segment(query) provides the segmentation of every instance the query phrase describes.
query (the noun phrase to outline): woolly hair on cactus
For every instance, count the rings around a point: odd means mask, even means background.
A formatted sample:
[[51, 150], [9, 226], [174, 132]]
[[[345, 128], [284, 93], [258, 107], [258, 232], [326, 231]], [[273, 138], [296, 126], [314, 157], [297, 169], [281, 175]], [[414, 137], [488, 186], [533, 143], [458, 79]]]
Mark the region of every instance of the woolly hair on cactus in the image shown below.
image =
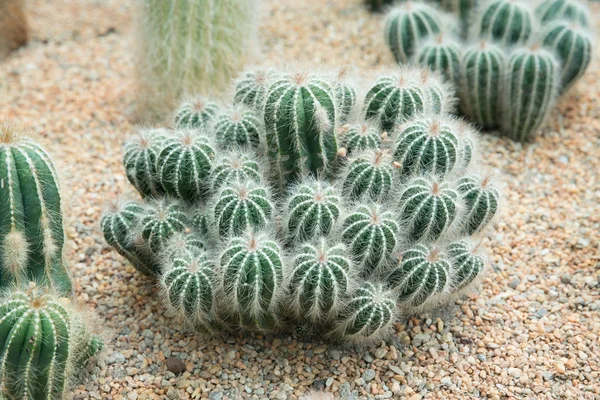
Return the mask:
[[172, 259], [184, 257], [191, 254], [195, 256], [206, 250], [208, 246], [207, 247], [206, 237], [201, 236], [198, 232], [190, 228], [187, 228], [183, 231], [174, 233], [162, 247], [161, 253], [157, 255], [161, 264], [167, 263]]
[[221, 190], [214, 196], [212, 209], [214, 218], [214, 223], [221, 239], [242, 234], [249, 228], [260, 228], [269, 226], [275, 206], [271, 199], [268, 189], [263, 185], [254, 183], [250, 181], [245, 182], [237, 181], [231, 184], [223, 186]]
[[562, 91], [566, 90], [574, 84], [585, 72], [591, 62], [592, 44], [591, 35], [585, 30], [575, 26], [571, 23], [563, 21], [551, 23], [542, 35], [542, 40], [543, 46], [555, 53], [561, 64], [561, 87]]
[[463, 176], [466, 172], [471, 164], [477, 157], [477, 145], [478, 131], [469, 123], [462, 119], [456, 119], [454, 122], [454, 126], [452, 130], [456, 135], [459, 143], [457, 161], [453, 171], [453, 176]]
[[479, 43], [467, 49], [464, 54], [460, 65], [461, 71], [460, 82], [460, 107], [462, 112], [471, 119], [484, 128], [496, 128], [500, 122], [502, 90], [502, 81], [505, 77], [507, 60], [503, 49], [491, 43], [481, 40]]
[[229, 149], [239, 147], [249, 147], [258, 148], [260, 141], [260, 133], [262, 130], [261, 122], [254, 111], [238, 107], [229, 109], [218, 116], [214, 125], [214, 132], [218, 146], [224, 149]]
[[142, 197], [159, 197], [164, 195], [164, 190], [161, 185], [159, 180], [157, 166], [158, 157], [163, 143], [170, 134], [167, 129], [144, 129], [139, 131], [135, 138], [125, 143], [123, 163], [126, 171], [126, 175], [129, 181], [138, 191]]
[[299, 246], [292, 263], [293, 267], [289, 274], [288, 293], [286, 298], [295, 317], [313, 324], [319, 324], [330, 321], [331, 318], [339, 313], [345, 304], [346, 297], [354, 282], [352, 262], [348, 257], [345, 246], [341, 244], [329, 244], [325, 238], [319, 238], [313, 243], [306, 243]]
[[262, 179], [262, 172], [259, 162], [250, 153], [242, 151], [231, 151], [220, 156], [215, 163], [215, 166], [211, 175], [213, 192], [217, 190], [224, 185], [232, 183], [236, 181], [244, 182], [251, 181], [256, 183], [260, 183]]
[[218, 104], [207, 99], [206, 98], [198, 96], [194, 98], [183, 102], [175, 112], [174, 121], [175, 128], [203, 129], [201, 130], [211, 127], [220, 111], [220, 108]]
[[338, 111], [338, 124], [341, 125], [347, 123], [352, 113], [356, 103], [357, 95], [356, 90], [347, 77], [348, 73], [346, 68], [341, 68], [334, 84], [334, 89], [336, 97], [336, 101], [338, 106], [337, 113]]
[[25, 0], [5, 0], [0, 3], [0, 59], [4, 58], [11, 51], [15, 50], [24, 45], [28, 42], [29, 34], [29, 30], [25, 7]]
[[270, 81], [276, 77], [276, 72], [271, 69], [258, 69], [247, 72], [237, 80], [235, 87], [234, 100], [234, 104], [242, 104], [248, 107], [255, 112], [262, 113]]
[[375, 149], [379, 147], [383, 139], [382, 136], [383, 135], [375, 125], [374, 124], [366, 122], [342, 126], [337, 135], [341, 138], [341, 142], [349, 155], [351, 154], [370, 149]]
[[338, 219], [342, 212], [342, 200], [335, 187], [325, 181], [313, 179], [307, 179], [292, 189], [287, 201], [285, 214], [287, 219], [283, 224], [286, 234], [289, 243], [299, 243], [314, 239], [320, 236], [325, 236], [331, 233]]
[[144, 245], [156, 255], [163, 251], [171, 238], [177, 233], [181, 233], [189, 229], [189, 222], [183, 207], [176, 202], [167, 198], [151, 201], [146, 206], [138, 228], [141, 232], [141, 236], [144, 241]]
[[65, 237], [62, 216], [60, 187], [55, 167], [49, 155], [36, 141], [33, 135], [23, 128], [8, 122], [0, 122], [0, 290], [15, 284], [20, 285], [33, 281], [50, 286], [60, 294], [66, 296], [71, 294], [71, 281], [69, 272], [63, 260], [63, 249]]
[[338, 318], [336, 326], [332, 333], [332, 337], [342, 341], [359, 345], [367, 345], [380, 342], [390, 337], [393, 331], [393, 325], [399, 313], [396, 304], [396, 296], [381, 283], [365, 281], [352, 294], [345, 307]]
[[408, 1], [392, 9], [387, 16], [385, 24], [385, 39], [397, 63], [402, 64], [410, 62], [421, 40], [439, 33], [442, 27], [442, 21], [437, 11], [432, 7], [424, 3], [412, 1]]
[[456, 188], [462, 199], [465, 207], [463, 218], [464, 222], [464, 232], [470, 236], [483, 230], [489, 223], [497, 213], [499, 206], [499, 192], [493, 184], [490, 176], [481, 177], [473, 176], [467, 176], [459, 179]]
[[349, 252], [352, 256], [356, 266], [361, 271], [363, 276], [368, 276], [384, 267], [399, 243], [399, 227], [396, 216], [390, 211], [385, 211], [383, 206], [375, 203], [370, 205], [359, 205], [345, 218], [342, 229], [342, 241], [347, 245]]
[[560, 64], [552, 53], [536, 46], [529, 48], [520, 48], [515, 50], [509, 59], [506, 79], [504, 81], [504, 111], [502, 131], [512, 139], [522, 142], [532, 139], [536, 132], [545, 121], [555, 102], [560, 84]]
[[539, 4], [535, 10], [536, 15], [542, 24], [555, 21], [565, 21], [574, 22], [584, 27], [589, 26], [589, 18], [588, 20], [589, 11], [582, 3], [576, 0], [545, 0]]
[[276, 315], [280, 300], [284, 292], [282, 252], [276, 241], [268, 233], [247, 231], [244, 235], [232, 238], [226, 246], [220, 260], [220, 290], [223, 296], [222, 304], [228, 306], [226, 319], [231, 320], [235, 319], [240, 326], [252, 330], [267, 331], [275, 329], [278, 323]]
[[338, 148], [335, 132], [336, 114], [336, 96], [333, 84], [327, 79], [303, 72], [288, 74], [272, 82], [268, 91], [264, 112], [268, 153], [268, 157], [271, 162], [271, 169], [276, 188], [282, 192], [291, 184], [297, 181], [306, 174], [318, 175], [327, 174], [337, 158]]
[[439, 34], [425, 42], [418, 48], [415, 54], [415, 59], [418, 64], [424, 67], [430, 67], [431, 69], [440, 73], [449, 81], [453, 83], [458, 83], [460, 74], [461, 47], [462, 45], [459, 41], [447, 35]]
[[458, 241], [447, 246], [447, 253], [451, 261], [450, 278], [450, 293], [456, 295], [468, 290], [482, 275], [485, 268], [485, 263], [484, 259], [481, 255], [477, 254], [478, 248], [471, 246], [467, 241]]
[[207, 183], [214, 161], [215, 153], [209, 139], [196, 131], [187, 129], [187, 130], [176, 131], [173, 135], [165, 140], [160, 151], [157, 165], [159, 176], [159, 181], [167, 194], [191, 203], [203, 198], [207, 189]]
[[493, 41], [506, 46], [509, 46], [526, 43], [534, 31], [535, 17], [527, 2], [519, 0], [489, 0], [481, 5], [476, 14], [476, 20], [472, 27], [478, 31], [473, 35], [473, 39], [478, 38]]
[[394, 172], [393, 159], [388, 150], [374, 149], [370, 149], [358, 154], [349, 161], [344, 171], [342, 180], [343, 184], [342, 191], [345, 197], [354, 200], [365, 199], [363, 200], [381, 201], [385, 200], [392, 187]]

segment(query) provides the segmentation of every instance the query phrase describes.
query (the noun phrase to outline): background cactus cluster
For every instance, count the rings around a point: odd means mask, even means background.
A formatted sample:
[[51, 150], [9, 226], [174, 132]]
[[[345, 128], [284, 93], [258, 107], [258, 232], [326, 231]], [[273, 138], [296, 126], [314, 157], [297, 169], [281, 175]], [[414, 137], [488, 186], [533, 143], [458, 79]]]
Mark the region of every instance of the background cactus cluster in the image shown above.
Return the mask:
[[125, 146], [124, 164], [128, 178], [144, 200], [118, 203], [103, 216], [102, 225], [106, 241], [143, 273], [158, 279], [166, 307], [199, 331], [213, 333], [223, 329], [268, 332], [289, 328], [343, 342], [368, 343], [388, 336], [398, 316], [414, 314], [451, 301], [480, 278], [485, 264], [473, 239], [487, 227], [498, 210], [499, 194], [490, 177], [479, 175], [476, 146], [476, 133], [470, 125], [449, 115], [457, 103], [441, 76], [425, 68], [400, 68], [371, 81], [365, 97], [346, 73], [336, 74], [282, 70], [250, 71], [238, 80], [232, 105], [220, 105], [199, 97], [182, 104], [170, 128], [143, 128]]
[[578, 0], [543, 0], [535, 7], [527, 0], [456, 0], [423, 2], [415, 1], [402, 2], [390, 10], [385, 25], [385, 39], [397, 62], [401, 64], [410, 63], [431, 68], [443, 74], [457, 88], [460, 98], [459, 111], [485, 129], [497, 129], [506, 136], [518, 141], [531, 141], [552, 109], [558, 96], [568, 90], [585, 72], [591, 60], [592, 41], [586, 7]]

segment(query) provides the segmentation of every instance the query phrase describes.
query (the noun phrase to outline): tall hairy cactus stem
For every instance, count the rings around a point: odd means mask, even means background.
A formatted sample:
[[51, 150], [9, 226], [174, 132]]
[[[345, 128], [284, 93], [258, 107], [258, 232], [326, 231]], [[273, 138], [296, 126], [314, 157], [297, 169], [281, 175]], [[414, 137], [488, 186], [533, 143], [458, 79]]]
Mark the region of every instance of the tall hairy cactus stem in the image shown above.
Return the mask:
[[62, 216], [60, 187], [55, 167], [49, 155], [35, 140], [32, 134], [19, 126], [4, 121], [0, 125], [0, 290], [15, 284], [21, 285], [31, 281], [50, 286], [61, 295], [71, 295], [71, 282], [69, 272], [63, 260], [63, 247], [65, 239]]
[[174, 121], [175, 128], [181, 128], [200, 129], [204, 130], [212, 126], [220, 110], [218, 104], [203, 97], [198, 96], [194, 98], [183, 102], [175, 112]]
[[0, 3], [0, 58], [4, 58], [8, 53], [26, 44], [29, 38], [29, 29], [27, 20], [24, 0], [5, 0]]
[[136, 137], [125, 144], [123, 164], [124, 164], [127, 178], [143, 197], [158, 197], [164, 194], [164, 190], [160, 184], [157, 167], [157, 163], [161, 146], [170, 134], [166, 129], [148, 129], [139, 131]]
[[519, 0], [494, 0], [483, 3], [477, 14], [476, 21], [473, 27], [478, 30], [477, 34], [479, 38], [496, 42], [503, 45], [508, 46], [526, 43], [531, 36], [534, 30], [535, 19], [534, 14], [526, 2]]
[[451, 82], [456, 84], [459, 82], [461, 54], [461, 45], [457, 40], [446, 35], [441, 34], [429, 40], [419, 47], [415, 55], [415, 59], [419, 65], [430, 68], [440, 73]]
[[535, 10], [535, 13], [538, 18], [544, 25], [549, 22], [558, 21], [567, 21], [577, 23], [584, 27], [589, 26], [589, 20], [588, 18], [589, 12], [583, 4], [576, 0], [546, 0], [540, 3]]
[[248, 107], [252, 110], [256, 112], [262, 113], [270, 81], [276, 77], [276, 72], [270, 69], [265, 70], [261, 69], [246, 72], [246, 73], [236, 81], [234, 97], [234, 104], [242, 104]]
[[378, 148], [383, 139], [382, 134], [375, 125], [364, 122], [366, 123], [362, 123], [342, 126], [338, 134], [344, 147], [350, 155], [365, 150]]
[[463, 230], [468, 235], [472, 235], [481, 231], [485, 228], [497, 213], [499, 205], [499, 193], [492, 183], [490, 175], [482, 178], [475, 176], [467, 176], [458, 180], [457, 185], [457, 190], [463, 200], [465, 207], [465, 212], [463, 219], [465, 224]]
[[451, 261], [451, 272], [450, 293], [456, 294], [467, 290], [477, 279], [481, 277], [485, 267], [485, 263], [484, 259], [481, 255], [477, 254], [478, 246], [472, 247], [467, 241], [461, 241], [450, 244], [446, 249]]
[[257, 148], [260, 142], [261, 122], [256, 113], [256, 112], [239, 107], [235, 107], [221, 114], [216, 120], [214, 127], [214, 133], [216, 137], [217, 143], [222, 149], [229, 149], [238, 147], [252, 147]]
[[365, 151], [354, 157], [349, 163], [344, 173], [342, 191], [347, 198], [355, 200], [360, 199], [365, 199], [375, 201], [383, 201], [388, 195], [392, 187], [394, 171], [393, 159], [387, 150], [374, 149]]
[[260, 183], [262, 179], [261, 169], [258, 161], [248, 153], [241, 151], [232, 151], [221, 156], [216, 163], [212, 173], [212, 188], [214, 191], [225, 185], [233, 183], [237, 181], [244, 182], [251, 181], [256, 183]]

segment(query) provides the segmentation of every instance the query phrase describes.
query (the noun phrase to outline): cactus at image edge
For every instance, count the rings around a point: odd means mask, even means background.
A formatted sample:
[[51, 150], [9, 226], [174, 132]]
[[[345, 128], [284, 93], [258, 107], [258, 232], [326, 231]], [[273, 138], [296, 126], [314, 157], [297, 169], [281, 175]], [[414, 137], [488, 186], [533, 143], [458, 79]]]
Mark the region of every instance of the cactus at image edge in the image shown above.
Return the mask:
[[234, 101], [235, 104], [241, 104], [245, 105], [255, 112], [263, 112], [263, 107], [266, 97], [270, 81], [275, 78], [276, 74], [272, 69], [265, 70], [259, 69], [252, 71], [246, 72], [242, 77], [238, 79], [235, 86]]
[[342, 191], [345, 197], [354, 200], [362, 199], [376, 201], [382, 201], [386, 198], [392, 187], [394, 171], [393, 159], [388, 150], [374, 149], [370, 149], [358, 154], [350, 160], [344, 171], [342, 180], [343, 184]]
[[571, 23], [563, 21], [558, 21], [550, 25], [544, 32], [542, 36], [542, 40], [543, 46], [553, 51], [558, 58], [561, 64], [561, 88], [563, 92], [574, 84], [585, 72], [591, 62], [592, 44], [591, 36], [588, 31], [575, 26]]
[[60, 187], [56, 171], [50, 156], [35, 140], [34, 136], [23, 128], [8, 122], [0, 122], [0, 290], [15, 285], [22, 285], [31, 281], [51, 287], [60, 295], [70, 295], [72, 286], [69, 272], [63, 260], [63, 249], [65, 238], [62, 215]]
[[576, 0], [544, 0], [539, 4], [535, 10], [535, 14], [542, 23], [542, 25], [546, 25], [546, 23], [556, 21], [565, 21], [577, 23], [584, 27], [589, 26], [589, 21], [588, 16], [589, 12], [583, 4]]
[[277, 324], [276, 314], [279, 301], [284, 291], [283, 282], [283, 265], [280, 246], [265, 233], [246, 232], [243, 236], [232, 238], [226, 246], [221, 258], [220, 288], [224, 296], [223, 303], [229, 307], [228, 313], [230, 319], [235, 318], [240, 326], [252, 330], [268, 331], [274, 329]]
[[460, 72], [461, 50], [462, 44], [454, 38], [448, 37], [448, 35], [439, 34], [420, 45], [415, 54], [415, 59], [418, 64], [423, 67], [428, 67], [440, 73], [450, 82], [457, 84], [459, 83]]
[[225, 149], [229, 149], [239, 147], [252, 147], [257, 148], [260, 141], [260, 132], [262, 129], [260, 120], [254, 111], [244, 109], [240, 107], [235, 107], [224, 112], [218, 116], [214, 125], [214, 133], [216, 137], [216, 141], [219, 147]]
[[139, 131], [135, 138], [129, 141], [125, 145], [123, 163], [126, 171], [126, 175], [129, 181], [138, 191], [142, 197], [159, 197], [164, 194], [164, 190], [160, 184], [157, 167], [157, 162], [160, 150], [163, 143], [169, 135], [169, 131], [165, 129], [146, 129]]
[[466, 176], [458, 180], [457, 185], [457, 190], [463, 200], [465, 207], [464, 213], [461, 217], [464, 221], [463, 231], [469, 236], [479, 232], [485, 228], [495, 215], [498, 210], [499, 204], [499, 192], [493, 185], [489, 176], [482, 178], [475, 176]]
[[364, 122], [365, 123], [361, 123], [342, 126], [338, 134], [340, 136], [342, 144], [349, 154], [351, 154], [365, 150], [378, 148], [382, 140], [382, 135], [378, 128], [372, 124]]
[[468, 243], [464, 241], [461, 241], [450, 244], [446, 249], [451, 261], [450, 290], [452, 294], [460, 292], [467, 289], [482, 273], [485, 267], [485, 262], [483, 257], [475, 252], [478, 250], [474, 248]]
[[144, 241], [144, 246], [151, 250], [152, 253], [157, 254], [164, 251], [170, 239], [177, 233], [181, 233], [189, 228], [189, 223], [183, 208], [178, 203], [167, 198], [163, 199], [157, 200], [151, 202], [146, 206], [138, 228], [141, 232], [141, 236]]
[[336, 189], [325, 181], [311, 179], [297, 185], [292, 190], [287, 202], [286, 209], [286, 221], [284, 225], [287, 237], [289, 242], [302, 242], [314, 239], [320, 236], [326, 236], [331, 232], [342, 211], [342, 201]]
[[354, 87], [347, 78], [347, 70], [343, 67], [337, 75], [337, 79], [334, 83], [334, 89], [336, 97], [338, 120], [338, 124], [342, 125], [346, 123], [350, 117], [356, 103], [357, 97], [356, 89]]
[[352, 263], [346, 252], [344, 244], [329, 244], [326, 239], [321, 238], [312, 243], [307, 243], [300, 246], [295, 254], [289, 280], [289, 293], [287, 297], [292, 311], [296, 317], [314, 323], [327, 322], [332, 316], [338, 314], [345, 303], [348, 290], [352, 282]]
[[220, 108], [218, 104], [202, 97], [196, 97], [182, 103], [176, 111], [174, 117], [174, 124], [176, 128], [183, 129], [199, 129], [204, 130], [212, 126], [220, 112]]
[[481, 40], [479, 43], [467, 49], [464, 54], [461, 62], [460, 91], [460, 106], [463, 113], [484, 128], [494, 128], [500, 124], [501, 96], [502, 81], [505, 76], [507, 59], [503, 49], [491, 43]]
[[504, 100], [503, 133], [515, 140], [522, 142], [530, 140], [542, 125], [554, 105], [560, 84], [560, 65], [553, 54], [548, 51], [538, 47], [531, 48], [520, 48], [514, 51], [509, 60], [508, 64], [507, 77], [504, 81]]
[[435, 9], [428, 5], [423, 3], [412, 1], [408, 1], [392, 9], [387, 16], [385, 24], [385, 40], [398, 64], [408, 63], [417, 49], [421, 40], [429, 36], [440, 33], [442, 26], [442, 22], [438, 13]]
[[328, 173], [337, 157], [338, 147], [335, 133], [336, 113], [336, 97], [333, 85], [326, 79], [303, 72], [285, 75], [270, 84], [264, 111], [268, 157], [271, 162], [271, 172], [277, 188], [281, 193], [291, 184], [307, 174], [318, 176]]
[[509, 46], [526, 43], [532, 34], [534, 30], [535, 19], [534, 14], [526, 2], [518, 0], [493, 0], [484, 3], [477, 13], [475, 24], [471, 25], [476, 29], [479, 29], [477, 36], [473, 36], [474, 40], [478, 38], [493, 41], [505, 46]]
[[451, 12], [459, 17], [463, 24], [467, 24], [472, 12], [476, 7], [480, 0], [437, 0], [441, 5], [444, 9]]
[[260, 183], [262, 179], [262, 175], [259, 163], [251, 154], [241, 151], [233, 151], [224, 154], [217, 159], [211, 178], [213, 191], [217, 190], [224, 185], [232, 183], [236, 181], [244, 182], [251, 181], [256, 183]]
[[387, 277], [386, 281], [391, 289], [398, 294], [398, 302], [402, 308], [411, 309], [425, 307], [441, 302], [447, 291], [450, 280], [451, 263], [446, 255], [435, 249], [421, 244], [417, 244], [408, 250], [402, 253], [398, 264]]

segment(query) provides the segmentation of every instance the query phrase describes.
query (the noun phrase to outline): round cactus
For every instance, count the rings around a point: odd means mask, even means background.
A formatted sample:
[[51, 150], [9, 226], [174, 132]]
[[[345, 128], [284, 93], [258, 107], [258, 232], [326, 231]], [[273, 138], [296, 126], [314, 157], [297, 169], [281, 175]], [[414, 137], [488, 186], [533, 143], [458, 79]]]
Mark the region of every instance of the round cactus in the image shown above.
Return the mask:
[[344, 303], [345, 297], [351, 282], [351, 273], [352, 265], [351, 260], [347, 257], [345, 245], [340, 244], [330, 245], [322, 237], [314, 244], [307, 243], [299, 247], [293, 262], [293, 268], [290, 274], [289, 289], [289, 296], [291, 309], [297, 318], [301, 318], [313, 323], [325, 322], [332, 316], [338, 313]]
[[191, 229], [186, 228], [184, 231], [174, 233], [164, 246], [160, 255], [162, 260], [171, 260], [175, 258], [180, 258], [189, 255], [195, 256], [203, 252], [207, 247], [205, 242], [199, 234]]
[[203, 208], [205, 207], [199, 206], [194, 211], [191, 216], [190, 223], [192, 227], [198, 235], [203, 238], [206, 238], [210, 231], [210, 213]]
[[265, 227], [269, 225], [274, 206], [266, 188], [260, 185], [250, 182], [239, 182], [239, 181], [223, 187], [217, 195], [214, 201], [214, 218], [218, 233], [221, 238], [229, 236], [236, 236], [241, 234], [251, 227], [256, 228]]
[[481, 126], [485, 128], [493, 128], [498, 126], [501, 112], [502, 84], [506, 71], [506, 57], [504, 52], [499, 46], [481, 40], [480, 43], [467, 49], [463, 56], [461, 66], [461, 91], [460, 95], [462, 112]]
[[477, 130], [470, 124], [463, 120], [456, 120], [453, 130], [456, 134], [459, 143], [456, 167], [454, 169], [457, 173], [457, 175], [462, 176], [468, 168], [474, 158], [476, 142]]
[[237, 107], [221, 114], [216, 120], [214, 127], [214, 131], [217, 143], [221, 148], [228, 149], [239, 147], [258, 147], [260, 140], [261, 123], [255, 112]]
[[384, 211], [383, 206], [376, 204], [368, 206], [360, 205], [352, 212], [347, 216], [343, 224], [342, 237], [343, 242], [348, 246], [350, 254], [354, 257], [357, 267], [359, 267], [365, 276], [369, 276], [373, 272], [379, 269], [386, 264], [399, 241], [399, 227], [393, 213], [388, 211]]
[[188, 227], [188, 222], [185, 214], [181, 206], [174, 202], [163, 200], [151, 202], [146, 208], [144, 215], [140, 222], [141, 231], [141, 235], [148, 248], [155, 254], [160, 252], [165, 249], [168, 242], [176, 233], [184, 232]]
[[394, 160], [400, 164], [400, 173], [404, 178], [424, 173], [431, 173], [439, 177], [447, 176], [454, 168], [459, 155], [459, 141], [454, 131], [452, 123], [441, 118], [415, 120], [399, 127], [393, 155]]
[[441, 34], [436, 37], [426, 42], [416, 50], [415, 59], [418, 64], [424, 67], [430, 67], [431, 69], [440, 73], [451, 82], [458, 83], [460, 74], [461, 46], [458, 41]]
[[339, 136], [341, 136], [343, 145], [349, 154], [360, 152], [365, 150], [378, 148], [382, 140], [381, 133], [373, 124], [365, 123], [359, 123], [361, 124], [344, 125], [339, 132]]
[[465, 289], [475, 281], [481, 274], [485, 266], [484, 258], [476, 253], [467, 242], [461, 241], [455, 243], [450, 244], [447, 249], [451, 262], [451, 285], [450, 289], [451, 293], [456, 293]]
[[326, 236], [331, 232], [337, 220], [341, 213], [341, 200], [336, 190], [331, 185], [324, 181], [312, 180], [298, 185], [292, 192], [287, 203], [286, 212], [287, 220], [284, 224], [289, 242], [303, 242], [321, 236]]
[[535, 13], [539, 20], [544, 24], [554, 21], [563, 21], [574, 22], [586, 27], [589, 25], [588, 15], [589, 11], [584, 7], [582, 3], [576, 0], [545, 0], [539, 4], [535, 10]]
[[516, 0], [493, 0], [484, 4], [479, 11], [477, 16], [478, 20], [475, 27], [479, 29], [479, 38], [497, 42], [500, 44], [508, 46], [525, 43], [531, 37], [534, 27], [534, 16], [533, 12], [525, 2]]
[[505, 81], [503, 90], [505, 94], [504, 101], [503, 132], [513, 139], [523, 142], [531, 139], [537, 130], [544, 122], [555, 102], [557, 95], [557, 89], [560, 85], [560, 66], [553, 54], [542, 48], [518, 48], [510, 57], [508, 65], [507, 77]]
[[174, 136], [164, 141], [158, 160], [159, 182], [164, 188], [167, 194], [192, 203], [203, 197], [206, 187], [206, 181], [212, 169], [213, 160], [215, 156], [213, 148], [206, 137], [192, 130], [185, 130], [177, 132]]
[[123, 163], [125, 167], [127, 177], [129, 181], [138, 191], [144, 197], [158, 197], [164, 194], [164, 190], [160, 184], [157, 168], [157, 162], [159, 153], [163, 143], [170, 134], [166, 129], [148, 129], [146, 130], [141, 130], [133, 140], [127, 142], [125, 146]]
[[457, 184], [457, 190], [462, 198], [465, 205], [464, 224], [464, 232], [469, 235], [479, 232], [490, 222], [498, 210], [499, 202], [499, 192], [490, 182], [490, 176], [482, 178], [472, 176], [468, 176], [460, 179]]
[[411, 59], [417, 48], [420, 41], [429, 36], [440, 32], [442, 24], [440, 17], [435, 9], [428, 5], [417, 2], [409, 1], [391, 10], [387, 17], [385, 24], [385, 39], [395, 59], [399, 64], [408, 63]]
[[561, 64], [561, 87], [563, 91], [567, 89], [575, 83], [585, 72], [591, 61], [592, 43], [591, 38], [588, 32], [580, 28], [576, 27], [570, 22], [559, 21], [551, 24], [543, 34], [542, 42], [545, 47], [553, 51], [558, 57]]
[[451, 263], [437, 249], [433, 249], [421, 244], [417, 244], [402, 254], [399, 264], [391, 272], [386, 279], [391, 289], [398, 293], [398, 302], [404, 308], [419, 308], [434, 304], [440, 301], [445, 293], [450, 282], [450, 277]]
[[376, 201], [381, 201], [385, 199], [392, 187], [394, 170], [392, 157], [387, 150], [373, 149], [358, 154], [348, 165], [344, 172], [343, 185], [342, 189], [344, 196], [350, 199], [364, 199]]
[[274, 78], [275, 74], [273, 70], [256, 70], [247, 72], [236, 82], [234, 98], [234, 103], [239, 104], [243, 104], [249, 107], [256, 112], [262, 112], [264, 103], [268, 89], [269, 81]]
[[191, 129], [205, 129], [211, 126], [214, 122], [219, 112], [219, 105], [200, 96], [189, 101], [183, 102], [177, 110], [175, 114], [174, 123], [176, 128]]
[[334, 85], [334, 89], [337, 103], [338, 121], [339, 124], [345, 124], [348, 120], [353, 110], [357, 96], [355, 88], [346, 80], [347, 71], [344, 67], [339, 73], [336, 81]]
[[434, 179], [424, 178], [416, 178], [409, 182], [400, 196], [400, 219], [406, 227], [408, 242], [429, 241], [434, 241], [441, 237], [449, 228], [456, 217], [459, 199], [459, 195], [445, 183], [440, 183]]
[[222, 275], [220, 281], [224, 300], [229, 307], [231, 317], [237, 318], [240, 325], [248, 329], [269, 330], [275, 328], [277, 322], [275, 313], [279, 299], [283, 290], [283, 279], [281, 251], [277, 243], [266, 234], [247, 233], [243, 236], [233, 238], [227, 245], [221, 259]]
[[243, 152], [238, 152], [234, 151], [221, 156], [215, 164], [212, 174], [212, 187], [214, 192], [224, 185], [232, 183], [236, 181], [244, 182], [251, 181], [257, 183], [261, 182], [262, 176], [259, 164], [250, 154]]
[[344, 341], [359, 344], [366, 344], [379, 342], [388, 338], [391, 334], [393, 330], [393, 325], [397, 317], [396, 297], [391, 291], [387, 290], [383, 284], [365, 281], [352, 295], [347, 305], [339, 318], [338, 325], [333, 335]]

